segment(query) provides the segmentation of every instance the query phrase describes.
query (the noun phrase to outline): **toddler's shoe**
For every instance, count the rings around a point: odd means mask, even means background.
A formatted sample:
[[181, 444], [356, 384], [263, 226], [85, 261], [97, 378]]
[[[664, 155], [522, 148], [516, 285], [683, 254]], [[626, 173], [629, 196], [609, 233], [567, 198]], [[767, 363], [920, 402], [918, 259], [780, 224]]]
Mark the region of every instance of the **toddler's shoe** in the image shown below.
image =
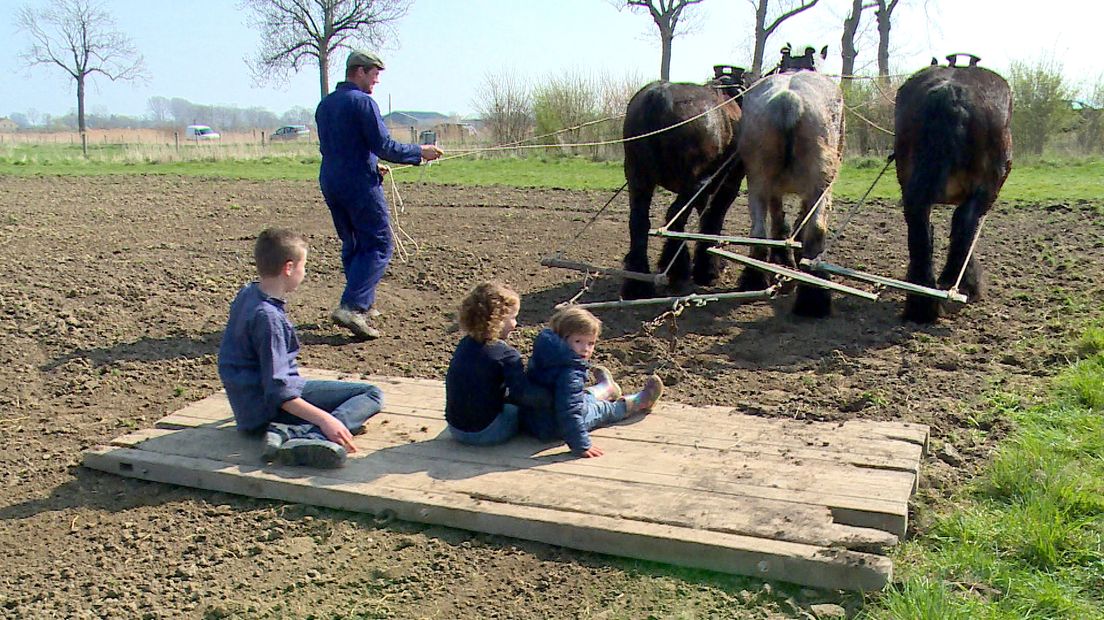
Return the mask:
[[336, 443], [321, 439], [306, 439], [298, 438], [285, 441], [276, 452], [276, 461], [282, 465], [304, 466], [327, 469], [340, 468], [345, 463], [347, 456], [345, 448]]
[[607, 367], [600, 365], [593, 365], [591, 370], [596, 382], [591, 388], [596, 397], [601, 400], [615, 401], [621, 398], [623, 394], [622, 388], [616, 383], [611, 372]]
[[644, 388], [639, 392], [625, 397], [627, 414], [631, 415], [650, 412], [653, 407], [662, 395], [663, 389], [663, 385], [661, 379], [656, 375], [651, 375], [646, 379]]

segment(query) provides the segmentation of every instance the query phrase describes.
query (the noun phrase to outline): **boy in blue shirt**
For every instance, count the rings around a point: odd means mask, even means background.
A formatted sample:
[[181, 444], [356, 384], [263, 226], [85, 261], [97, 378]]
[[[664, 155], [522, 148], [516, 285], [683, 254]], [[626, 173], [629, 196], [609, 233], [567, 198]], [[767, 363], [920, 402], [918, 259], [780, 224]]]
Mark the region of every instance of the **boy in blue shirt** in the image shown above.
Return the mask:
[[297, 289], [304, 278], [308, 247], [304, 236], [286, 229], [270, 228], [261, 232], [253, 249], [259, 280], [243, 286], [232, 303], [218, 356], [219, 375], [224, 386], [239, 430], [251, 434], [265, 433], [264, 459], [284, 464], [331, 468], [343, 466], [348, 452], [357, 452], [351, 438], [362, 431], [366, 420], [381, 410], [382, 392], [373, 385], [352, 382], [308, 380], [300, 376], [296, 360], [300, 348], [297, 335], [285, 312], [285, 297]]

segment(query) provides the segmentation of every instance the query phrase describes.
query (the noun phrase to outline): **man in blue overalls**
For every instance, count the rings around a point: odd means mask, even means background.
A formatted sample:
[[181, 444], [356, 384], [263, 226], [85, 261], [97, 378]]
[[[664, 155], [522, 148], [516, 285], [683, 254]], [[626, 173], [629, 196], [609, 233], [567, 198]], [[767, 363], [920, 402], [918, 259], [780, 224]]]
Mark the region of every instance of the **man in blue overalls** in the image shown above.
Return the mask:
[[319, 178], [320, 186], [342, 245], [342, 259], [346, 280], [346, 286], [338, 308], [330, 315], [334, 322], [350, 330], [361, 339], [374, 339], [382, 335], [370, 322], [380, 313], [374, 308], [376, 289], [391, 258], [392, 244], [388, 209], [382, 185], [384, 170], [380, 168], [379, 159], [397, 163], [417, 164], [439, 158], [444, 152], [435, 145], [415, 145], [396, 142], [390, 137], [377, 105], [370, 95], [385, 65], [376, 54], [354, 50], [347, 58], [345, 80], [337, 84], [335, 90], [320, 102], [315, 115], [322, 158]]

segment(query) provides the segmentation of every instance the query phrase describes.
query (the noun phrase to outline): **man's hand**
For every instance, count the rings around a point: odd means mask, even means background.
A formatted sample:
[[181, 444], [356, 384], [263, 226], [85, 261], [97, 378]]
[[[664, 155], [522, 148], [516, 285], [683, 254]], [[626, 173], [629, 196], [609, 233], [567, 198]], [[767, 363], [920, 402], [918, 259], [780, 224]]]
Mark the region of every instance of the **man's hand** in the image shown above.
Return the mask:
[[584, 458], [594, 458], [603, 456], [604, 452], [596, 446], [592, 445], [590, 448], [578, 454]]
[[421, 145], [421, 156], [423, 160], [432, 161], [437, 159], [444, 155], [444, 151], [437, 146], [432, 144], [430, 145]]
[[391, 170], [390, 166], [380, 163], [382, 164], [378, 164], [378, 171], [381, 178], [387, 175]]

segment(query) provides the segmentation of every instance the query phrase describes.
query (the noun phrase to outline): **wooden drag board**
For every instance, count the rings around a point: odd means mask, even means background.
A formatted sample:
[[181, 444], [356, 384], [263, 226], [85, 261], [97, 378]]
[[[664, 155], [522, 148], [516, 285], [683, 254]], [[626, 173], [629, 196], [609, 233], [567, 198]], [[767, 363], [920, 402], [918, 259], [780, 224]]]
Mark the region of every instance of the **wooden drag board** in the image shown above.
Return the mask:
[[367, 381], [383, 388], [385, 407], [355, 440], [358, 450], [340, 470], [326, 470], [266, 465], [260, 459], [261, 441], [237, 434], [225, 395], [222, 391], [162, 419], [153, 427], [86, 451], [83, 465], [119, 475], [198, 488], [376, 514], [537, 541], [578, 549], [833, 589], [875, 590], [890, 580], [893, 565], [883, 553], [906, 532], [909, 499], [915, 487], [920, 459], [927, 443], [928, 427], [914, 424], [862, 421], [819, 423], [748, 416], [726, 407], [699, 407], [663, 402], [649, 415], [591, 433], [607, 454], [597, 459], [574, 458], [564, 445], [519, 437], [500, 447], [467, 447], [450, 440], [443, 417], [444, 389], [441, 381], [341, 374], [317, 369], [303, 371], [310, 378]]

